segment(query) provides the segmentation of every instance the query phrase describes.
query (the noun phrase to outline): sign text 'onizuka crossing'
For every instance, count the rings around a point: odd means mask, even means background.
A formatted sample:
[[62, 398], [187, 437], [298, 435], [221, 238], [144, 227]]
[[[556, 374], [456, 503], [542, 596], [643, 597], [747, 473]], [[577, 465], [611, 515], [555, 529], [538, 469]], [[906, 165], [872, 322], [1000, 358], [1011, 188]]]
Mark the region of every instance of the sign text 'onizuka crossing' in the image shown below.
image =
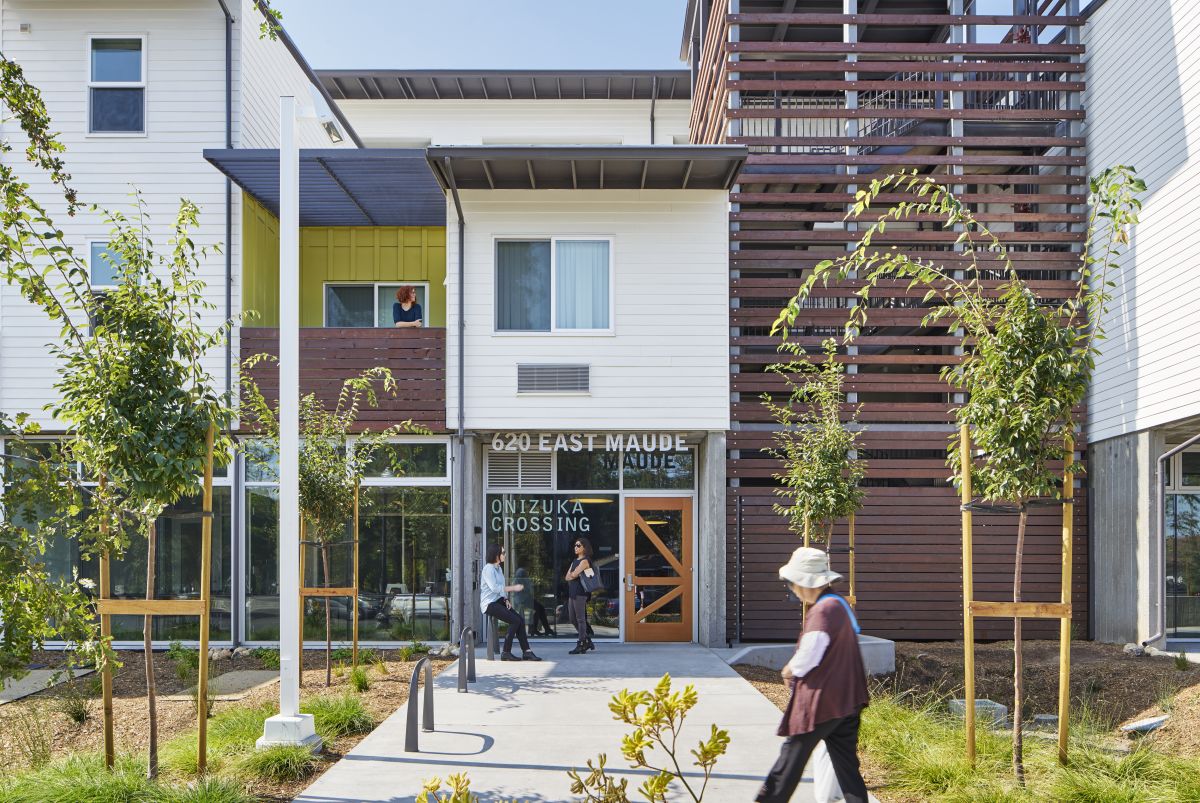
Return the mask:
[[492, 451], [549, 452], [565, 451], [576, 452], [602, 450], [614, 452], [685, 452], [688, 448], [685, 435], [676, 433], [545, 433], [510, 432], [494, 434], [491, 444]]

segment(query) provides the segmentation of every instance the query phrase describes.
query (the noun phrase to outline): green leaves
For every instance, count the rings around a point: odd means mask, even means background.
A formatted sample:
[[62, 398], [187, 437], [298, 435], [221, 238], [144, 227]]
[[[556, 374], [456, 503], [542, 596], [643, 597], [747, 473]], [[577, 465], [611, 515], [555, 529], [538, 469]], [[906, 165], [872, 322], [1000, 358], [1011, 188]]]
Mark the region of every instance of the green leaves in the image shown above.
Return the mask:
[[792, 343], [781, 344], [780, 350], [801, 358], [769, 366], [767, 370], [784, 378], [790, 390], [788, 398], [779, 403], [766, 393], [761, 399], [779, 426], [773, 435], [775, 446], [767, 451], [783, 463], [784, 470], [774, 475], [781, 485], [774, 492], [787, 503], [774, 505], [775, 511], [788, 518], [790, 528], [800, 536], [811, 528], [818, 541], [827, 542], [835, 521], [853, 514], [861, 507], [864, 494], [859, 484], [867, 471], [866, 462], [856, 458], [857, 440], [863, 429], [857, 425], [858, 407], [844, 414], [843, 367], [838, 360], [837, 344], [832, 340], [823, 342], [824, 359], [816, 363], [809, 361], [803, 349]]
[[[697, 793], [688, 781], [679, 762], [676, 747], [687, 714], [700, 701], [695, 687], [689, 684], [681, 691], [673, 691], [670, 675], [666, 673], [652, 690], [632, 692], [623, 690], [612, 698], [608, 707], [616, 720], [634, 726], [634, 730], [622, 738], [621, 752], [633, 769], [647, 769], [655, 773], [638, 787], [649, 803], [666, 803], [672, 784], [678, 781], [693, 801], [701, 801], [717, 760], [726, 752], [729, 742], [729, 733], [712, 724], [710, 735], [690, 751], [694, 766], [703, 771], [703, 784]], [[583, 777], [575, 770], [570, 771], [573, 793], [584, 795], [584, 800], [595, 803], [628, 803], [627, 781], [613, 781], [605, 772], [606, 755], [601, 754], [596, 764], [588, 762], [589, 775]], [[657, 748], [665, 752], [670, 766], [656, 766], [647, 756]]]

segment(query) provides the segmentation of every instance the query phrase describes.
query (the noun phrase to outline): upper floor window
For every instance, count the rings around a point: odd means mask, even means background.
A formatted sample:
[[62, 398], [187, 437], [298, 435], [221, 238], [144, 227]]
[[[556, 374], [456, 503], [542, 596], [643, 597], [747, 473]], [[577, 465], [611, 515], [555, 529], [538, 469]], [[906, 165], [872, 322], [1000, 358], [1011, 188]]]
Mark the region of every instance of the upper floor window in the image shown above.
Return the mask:
[[496, 289], [495, 328], [497, 332], [612, 332], [612, 296], [611, 241], [607, 239], [550, 238], [542, 240], [499, 240], [496, 244]]
[[120, 282], [122, 270], [122, 260], [120, 255], [109, 250], [107, 241], [91, 241], [89, 245], [90, 254], [89, 265], [90, 283], [93, 290], [110, 289], [117, 286]]
[[401, 315], [399, 319], [411, 318], [413, 314], [420, 314], [422, 325], [429, 325], [425, 317], [429, 290], [429, 283], [405, 282], [390, 283], [327, 283], [324, 288], [324, 327], [354, 328], [393, 327], [397, 325], [398, 291], [403, 287], [412, 287], [415, 293], [415, 301], [410, 304], [409, 315]]
[[145, 133], [145, 89], [146, 85], [145, 38], [140, 36], [118, 37], [89, 36], [89, 133]]

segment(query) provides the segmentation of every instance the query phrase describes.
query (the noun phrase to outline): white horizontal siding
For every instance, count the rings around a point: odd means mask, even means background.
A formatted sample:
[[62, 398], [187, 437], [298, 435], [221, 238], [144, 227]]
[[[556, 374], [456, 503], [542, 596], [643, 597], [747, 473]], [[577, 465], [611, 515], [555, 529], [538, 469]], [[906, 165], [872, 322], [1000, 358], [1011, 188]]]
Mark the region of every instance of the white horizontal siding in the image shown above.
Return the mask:
[[[281, 95], [294, 95], [298, 107], [313, 106], [312, 83], [282, 42], [259, 36], [263, 17], [252, 0], [241, 0], [241, 20], [239, 38], [244, 78], [241, 89], [241, 125], [236, 142], [238, 148], [278, 148], [279, 114], [279, 99]], [[333, 144], [317, 120], [305, 119], [297, 124], [297, 136], [300, 146], [310, 148], [355, 147], [345, 131], [342, 143]]]
[[[424, 145], [539, 144], [613, 144], [636, 145], [650, 144], [650, 100], [517, 100], [404, 100], [340, 101], [339, 105], [368, 147], [414, 147]], [[655, 144], [671, 144], [675, 136], [687, 137], [689, 101], [659, 101], [655, 104]]]
[[[491, 192], [462, 192], [466, 222], [466, 428], [478, 430], [558, 429], [687, 431], [728, 429], [729, 415], [728, 334], [728, 196], [721, 191], [513, 191]], [[613, 237], [614, 334], [596, 336], [494, 334], [494, 237], [527, 235], [602, 236]], [[590, 395], [517, 395], [516, 364], [525, 362], [590, 364]], [[448, 419], [453, 427], [457, 417], [457, 303], [448, 303]], [[456, 215], [448, 210], [448, 298], [457, 298], [457, 248]]]
[[1134, 165], [1148, 186], [1141, 217], [1127, 254], [1122, 258], [1115, 298], [1102, 324], [1108, 335], [1103, 343], [1089, 399], [1090, 438], [1100, 440], [1200, 415], [1200, 271], [1192, 237], [1200, 202], [1193, 189], [1200, 180], [1200, 156], [1192, 152], [1200, 126], [1200, 66], [1195, 59], [1192, 37], [1200, 25], [1200, 7], [1189, 0], [1110, 0], [1093, 17], [1085, 30], [1088, 62], [1086, 102], [1089, 170], [1092, 175], [1114, 164]]

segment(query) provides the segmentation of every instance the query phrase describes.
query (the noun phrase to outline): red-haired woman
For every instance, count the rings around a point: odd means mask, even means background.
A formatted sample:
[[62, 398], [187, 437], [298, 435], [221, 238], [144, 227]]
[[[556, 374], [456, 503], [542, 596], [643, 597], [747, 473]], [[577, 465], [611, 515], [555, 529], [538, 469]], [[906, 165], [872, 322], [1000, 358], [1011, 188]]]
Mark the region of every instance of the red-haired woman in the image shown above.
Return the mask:
[[410, 285], [403, 285], [396, 292], [396, 301], [393, 305], [393, 317], [395, 328], [415, 328], [423, 326], [422, 315], [422, 307], [417, 303], [416, 288]]

